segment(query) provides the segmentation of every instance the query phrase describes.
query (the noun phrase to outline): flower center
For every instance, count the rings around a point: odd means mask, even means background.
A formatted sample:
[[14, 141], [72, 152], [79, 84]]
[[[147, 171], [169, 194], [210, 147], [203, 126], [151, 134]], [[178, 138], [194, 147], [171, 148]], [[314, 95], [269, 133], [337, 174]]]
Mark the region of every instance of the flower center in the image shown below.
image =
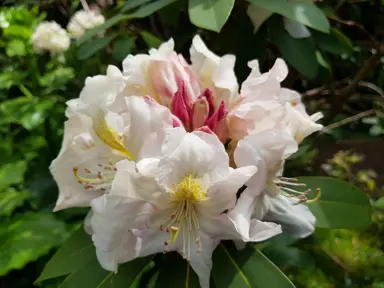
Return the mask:
[[172, 191], [170, 194], [174, 197], [171, 201], [175, 208], [170, 216], [160, 226], [160, 230], [171, 233], [171, 239], [165, 242], [164, 253], [168, 252], [168, 245], [175, 242], [180, 234], [181, 232], [183, 245], [182, 254], [184, 259], [190, 261], [191, 245], [191, 237], [195, 241], [197, 248], [196, 253], [201, 251], [200, 235], [199, 232], [200, 228], [197, 210], [196, 211], [196, 206], [199, 202], [204, 201], [207, 197], [206, 191], [202, 187], [201, 182], [190, 174], [188, 174], [180, 183], [174, 186]]

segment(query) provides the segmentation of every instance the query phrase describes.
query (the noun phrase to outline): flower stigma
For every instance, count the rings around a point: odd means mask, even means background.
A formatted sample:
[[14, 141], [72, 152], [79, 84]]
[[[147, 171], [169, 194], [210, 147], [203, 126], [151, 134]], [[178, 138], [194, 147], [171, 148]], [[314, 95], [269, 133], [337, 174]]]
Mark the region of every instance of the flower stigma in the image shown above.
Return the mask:
[[160, 230], [171, 233], [171, 239], [165, 242], [164, 254], [168, 252], [168, 245], [174, 243], [180, 234], [182, 234], [183, 247], [182, 252], [183, 258], [190, 261], [191, 245], [191, 238], [194, 238], [197, 248], [196, 252], [201, 252], [200, 234], [199, 233], [200, 227], [196, 207], [198, 203], [207, 199], [207, 193], [203, 188], [200, 180], [193, 177], [193, 174], [188, 174], [182, 181], [174, 186], [171, 193], [170, 193], [173, 199], [169, 202], [174, 205], [174, 209], [170, 217], [167, 218], [160, 226]]

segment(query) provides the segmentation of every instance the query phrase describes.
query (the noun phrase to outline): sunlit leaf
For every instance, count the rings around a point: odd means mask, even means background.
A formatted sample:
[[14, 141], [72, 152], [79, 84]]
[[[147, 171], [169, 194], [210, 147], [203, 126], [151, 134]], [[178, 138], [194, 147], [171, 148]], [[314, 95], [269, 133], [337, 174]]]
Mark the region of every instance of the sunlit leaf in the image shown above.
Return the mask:
[[47, 254], [52, 248], [58, 246], [67, 238], [68, 234], [65, 224], [61, 221], [55, 218], [52, 213], [44, 213], [40, 212], [36, 213], [32, 212], [26, 212], [8, 222], [2, 222], [0, 229], [0, 241], [1, 245], [0, 254], [0, 275], [6, 275], [10, 270], [23, 268], [22, 267], [26, 264], [37, 259], [43, 255]]
[[27, 168], [27, 163], [24, 161], [17, 161], [19, 162], [9, 163], [0, 167], [0, 192], [5, 189], [12, 185], [18, 184], [22, 182], [23, 182], [25, 173]]
[[325, 33], [328, 33], [330, 28], [330, 24], [323, 11], [316, 6], [312, 1], [298, 1], [276, 0], [247, 0], [255, 5], [263, 8], [272, 12], [279, 14], [288, 18], [299, 22], [307, 26]]
[[2, 192], [0, 192], [0, 216], [10, 216], [14, 210], [18, 207], [23, 205], [24, 201], [28, 198], [28, 191], [19, 191], [13, 188], [8, 188], [8, 189]]
[[189, 0], [189, 6], [188, 8], [190, 20], [193, 24], [201, 28], [217, 32], [221, 32], [220, 31], [228, 19], [230, 15], [234, 5], [235, 0]]
[[150, 49], [151, 48], [157, 48], [161, 45], [163, 41], [151, 33], [146, 31], [141, 31], [140, 34], [144, 41]]
[[367, 227], [371, 222], [371, 209], [368, 198], [361, 190], [352, 184], [341, 180], [329, 177], [300, 177], [300, 181], [303, 182], [313, 191], [310, 197], [314, 197], [316, 189], [320, 187], [321, 195], [317, 201], [307, 204], [309, 208], [316, 218], [316, 227], [323, 228], [360, 228]]

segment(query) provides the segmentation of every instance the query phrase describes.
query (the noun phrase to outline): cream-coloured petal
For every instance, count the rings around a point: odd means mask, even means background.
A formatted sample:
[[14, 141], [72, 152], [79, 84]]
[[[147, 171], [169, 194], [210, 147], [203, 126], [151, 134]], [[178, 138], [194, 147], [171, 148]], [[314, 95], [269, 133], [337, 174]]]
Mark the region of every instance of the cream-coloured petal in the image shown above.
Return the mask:
[[[214, 182], [228, 175], [229, 169], [228, 165], [229, 161], [228, 156], [222, 144], [216, 135], [198, 131], [185, 134], [184, 138], [173, 137], [172, 133], [168, 136], [166, 148], [174, 148], [172, 151], [162, 151], [167, 157], [161, 159], [158, 165], [160, 173], [156, 176], [159, 184], [167, 190], [171, 190], [173, 185], [178, 183], [190, 173], [194, 178], [199, 179], [204, 183], [209, 183]], [[174, 130], [178, 137], [180, 135], [179, 130]], [[177, 143], [170, 143], [171, 139]]]
[[265, 201], [268, 208], [268, 211], [265, 216], [264, 219], [268, 221], [272, 221], [281, 224], [284, 232], [288, 233], [297, 237], [303, 238], [309, 236], [314, 232], [316, 219], [314, 216], [306, 206], [302, 204], [298, 204], [283, 197], [279, 195], [272, 197], [267, 194], [265, 196]]
[[314, 120], [320, 119], [322, 114], [317, 112], [312, 119], [306, 112], [304, 113], [296, 109], [290, 104], [286, 102], [285, 108], [286, 112], [285, 113], [284, 121], [288, 128], [291, 134], [295, 139], [299, 143], [305, 138], [311, 134], [322, 129], [323, 125], [314, 122]]
[[93, 214], [91, 221], [92, 228], [94, 232], [92, 239], [96, 248], [96, 252], [100, 263], [106, 270], [117, 271], [118, 264], [126, 262], [138, 257], [141, 240], [134, 236], [130, 230], [145, 221], [146, 216], [145, 212], [149, 212], [152, 207], [146, 203], [141, 201], [136, 201], [126, 197], [122, 197], [118, 195], [104, 195], [93, 200], [91, 203]]

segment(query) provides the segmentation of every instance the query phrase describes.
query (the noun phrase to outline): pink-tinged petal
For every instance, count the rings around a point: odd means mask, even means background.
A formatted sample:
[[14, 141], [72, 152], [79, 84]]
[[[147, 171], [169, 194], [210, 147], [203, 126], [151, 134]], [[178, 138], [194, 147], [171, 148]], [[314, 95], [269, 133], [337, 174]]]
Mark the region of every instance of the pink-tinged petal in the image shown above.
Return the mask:
[[199, 97], [195, 102], [193, 105], [193, 116], [192, 123], [193, 129], [196, 129], [205, 125], [207, 119], [210, 111], [209, 110], [209, 104], [206, 97]]
[[222, 120], [223, 120], [227, 113], [227, 109], [225, 103], [223, 102], [222, 101], [219, 107], [215, 113], [207, 120], [206, 124], [211, 130], [215, 132], [219, 122]]
[[229, 131], [227, 123], [227, 121], [225, 118], [218, 122], [215, 133], [217, 135], [221, 142], [225, 144], [226, 142], [229, 138]]
[[210, 134], [215, 134], [208, 126], [204, 126], [202, 127], [201, 127], [197, 129], [194, 130], [196, 131], [200, 131]]
[[181, 81], [179, 88], [175, 94], [174, 98], [172, 99], [171, 106], [171, 110], [173, 114], [179, 118], [184, 125], [187, 131], [191, 131], [191, 126], [192, 110], [189, 103], [189, 98], [186, 90], [185, 89], [185, 85], [183, 81]]

